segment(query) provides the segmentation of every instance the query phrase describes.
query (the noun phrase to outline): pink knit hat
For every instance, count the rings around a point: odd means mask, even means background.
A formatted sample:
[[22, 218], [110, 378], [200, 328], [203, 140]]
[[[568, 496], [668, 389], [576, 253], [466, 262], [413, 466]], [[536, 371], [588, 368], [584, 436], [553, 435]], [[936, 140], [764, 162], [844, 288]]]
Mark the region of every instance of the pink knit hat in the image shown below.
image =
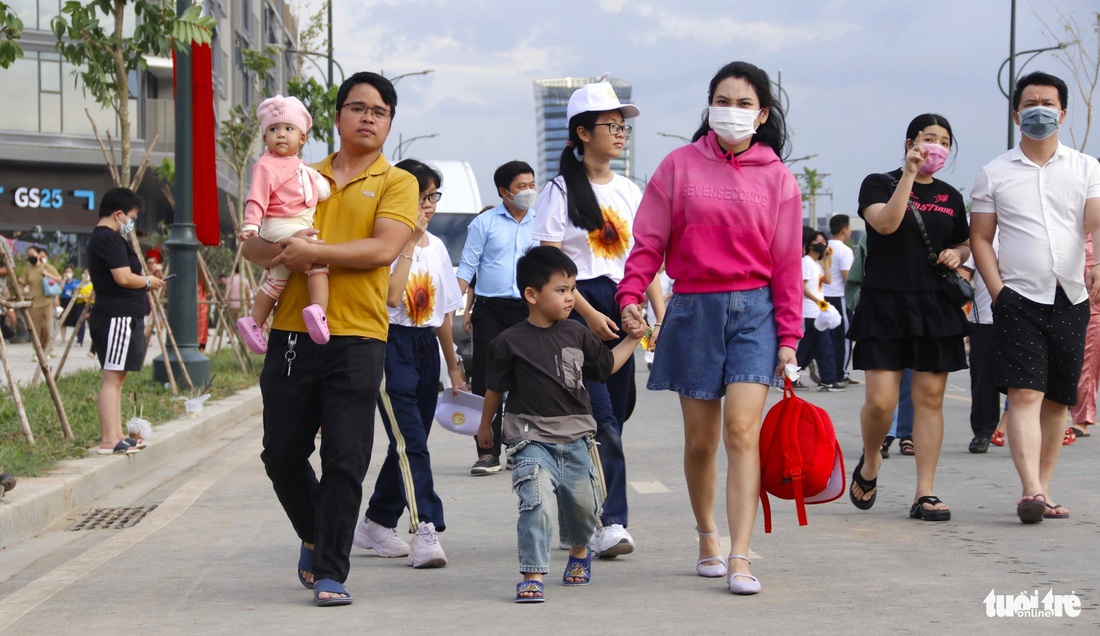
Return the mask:
[[312, 118], [300, 100], [292, 96], [285, 97], [280, 94], [263, 101], [258, 108], [257, 112], [262, 130], [266, 130], [271, 124], [280, 123], [288, 123], [294, 125], [304, 133], [308, 132], [312, 125]]

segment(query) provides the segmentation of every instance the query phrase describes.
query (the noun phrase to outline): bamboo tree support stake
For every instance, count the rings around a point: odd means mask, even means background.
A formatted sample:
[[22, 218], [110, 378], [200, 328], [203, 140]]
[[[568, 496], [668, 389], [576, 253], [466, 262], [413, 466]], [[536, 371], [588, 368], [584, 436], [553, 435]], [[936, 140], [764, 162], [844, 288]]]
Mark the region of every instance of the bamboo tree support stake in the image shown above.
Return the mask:
[[54, 377], [55, 381], [59, 379], [73, 344], [80, 330], [86, 322], [91, 301], [94, 296], [94, 290], [92, 295], [87, 302], [84, 303], [79, 316], [67, 343], [56, 369], [54, 369]]
[[[30, 445], [35, 445], [35, 441], [34, 436], [29, 424], [17, 382], [13, 375], [8, 358], [7, 353], [6, 343], [1, 331], [0, 333], [0, 362], [2, 364], [7, 382], [10, 388], [17, 413], [25, 438]], [[10, 308], [15, 308], [5, 302], [4, 306]]]
[[196, 257], [201, 274], [206, 282], [206, 287], [213, 294], [217, 307], [218, 325], [216, 337], [220, 347], [220, 340], [223, 330], [228, 333], [227, 342], [233, 350], [243, 373], [248, 373], [248, 368], [237, 345], [238, 341], [233, 338], [228, 326], [225, 315], [229, 303], [224, 302], [219, 288], [212, 279], [212, 275], [207, 266], [204, 258], [200, 252]]
[[[31, 335], [31, 341], [39, 364], [39, 368], [43, 371], [50, 394], [59, 418], [64, 439], [70, 441], [74, 439], [57, 386], [46, 364], [46, 355], [41, 346], [28, 309], [29, 303], [27, 305], [19, 309]], [[14, 289], [18, 301], [25, 301], [21, 287], [15, 279], [14, 274], [14, 266], [10, 266], [8, 275]], [[15, 260], [11, 252], [7, 240], [0, 239], [0, 247], [3, 251], [4, 260], [10, 264], [14, 264]]]
[[[168, 336], [168, 341], [176, 358], [180, 362], [179, 367], [188, 386], [193, 390], [195, 387], [184, 364], [175, 338], [162, 307], [151, 290], [147, 290], [146, 294], [153, 312], [153, 318]], [[163, 338], [159, 336], [161, 329], [157, 329], [158, 338], [162, 344], [162, 352], [165, 356], [165, 365], [169, 379], [175, 395], [179, 393], [171, 368], [171, 364], [167, 358], [167, 352], [163, 347]], [[129, 239], [132, 247], [139, 256], [143, 273], [147, 276], [150, 275], [146, 267], [144, 259], [140, 259], [140, 246], [134, 233], [130, 232]]]

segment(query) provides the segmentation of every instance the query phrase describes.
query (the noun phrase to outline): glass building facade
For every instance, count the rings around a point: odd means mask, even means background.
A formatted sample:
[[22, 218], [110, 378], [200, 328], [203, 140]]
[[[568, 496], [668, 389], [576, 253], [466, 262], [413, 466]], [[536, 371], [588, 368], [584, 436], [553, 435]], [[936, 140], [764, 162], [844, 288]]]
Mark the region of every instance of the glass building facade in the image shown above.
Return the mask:
[[[561, 78], [534, 80], [538, 161], [536, 178], [540, 187], [558, 173], [561, 153], [568, 138], [568, 131], [566, 115], [569, 99], [574, 91], [588, 84], [603, 81], [609, 81], [621, 103], [631, 103], [632, 86], [623, 80], [600, 77], [567, 77]], [[622, 156], [611, 163], [612, 170], [629, 178], [634, 178], [634, 142], [637, 132], [637, 121], [633, 120], [628, 123], [635, 127], [624, 148]]]

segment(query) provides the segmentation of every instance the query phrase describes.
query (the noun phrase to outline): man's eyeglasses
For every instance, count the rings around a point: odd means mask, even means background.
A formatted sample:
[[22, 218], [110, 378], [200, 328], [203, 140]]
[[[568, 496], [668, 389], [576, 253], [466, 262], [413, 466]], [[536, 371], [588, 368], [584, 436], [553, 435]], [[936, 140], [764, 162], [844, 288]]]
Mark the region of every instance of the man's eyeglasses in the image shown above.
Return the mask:
[[382, 120], [390, 118], [391, 112], [387, 108], [379, 106], [370, 107], [365, 104], [356, 102], [344, 104], [342, 108], [346, 109], [355, 117], [360, 118], [365, 115], [368, 111], [372, 113], [373, 117], [377, 119]]
[[433, 193], [419, 196], [419, 202], [421, 206], [428, 202], [434, 203], [438, 203], [440, 201], [443, 194], [441, 191], [438, 191]]
[[629, 125], [621, 125], [611, 122], [601, 123], [595, 124], [595, 126], [607, 126], [608, 130], [611, 135], [617, 135], [622, 132], [628, 135], [632, 132], [633, 127]]

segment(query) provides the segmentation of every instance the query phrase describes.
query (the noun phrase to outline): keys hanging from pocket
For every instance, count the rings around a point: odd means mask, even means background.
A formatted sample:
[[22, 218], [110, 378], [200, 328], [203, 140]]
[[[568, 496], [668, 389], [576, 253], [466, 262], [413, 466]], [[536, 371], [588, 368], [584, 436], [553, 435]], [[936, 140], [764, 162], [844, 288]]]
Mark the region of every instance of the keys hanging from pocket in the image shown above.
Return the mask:
[[286, 377], [290, 377], [293, 362], [296, 357], [296, 353], [294, 350], [297, 340], [297, 333], [291, 333], [288, 337], [287, 341], [288, 347], [287, 351], [284, 357], [286, 362], [285, 369], [286, 367]]

